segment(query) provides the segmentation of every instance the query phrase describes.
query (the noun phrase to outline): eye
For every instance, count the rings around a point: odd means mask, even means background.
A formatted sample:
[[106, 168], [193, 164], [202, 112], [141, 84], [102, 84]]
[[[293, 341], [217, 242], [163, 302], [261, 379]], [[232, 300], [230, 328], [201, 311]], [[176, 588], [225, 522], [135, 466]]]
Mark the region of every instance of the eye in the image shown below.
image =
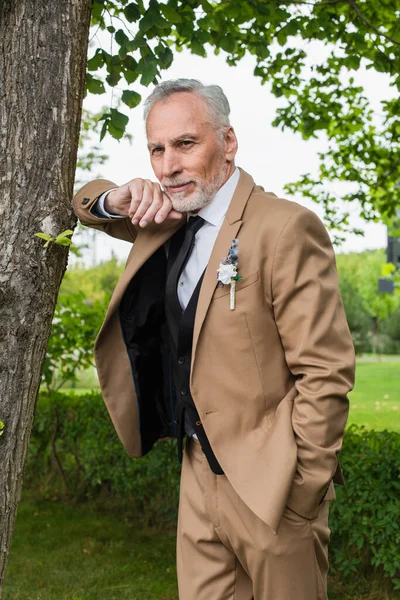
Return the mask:
[[161, 152], [162, 152], [163, 148], [161, 147], [156, 147], [152, 149], [151, 153], [152, 155], [157, 154]]
[[194, 143], [192, 140], [184, 140], [181, 142], [181, 146], [185, 148], [191, 147]]

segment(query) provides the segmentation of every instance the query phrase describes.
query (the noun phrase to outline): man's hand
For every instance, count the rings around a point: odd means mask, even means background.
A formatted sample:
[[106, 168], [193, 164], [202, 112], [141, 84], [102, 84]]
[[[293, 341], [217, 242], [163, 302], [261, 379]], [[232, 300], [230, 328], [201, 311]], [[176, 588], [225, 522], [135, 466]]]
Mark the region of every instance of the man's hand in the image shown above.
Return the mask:
[[138, 225], [143, 228], [149, 223], [154, 221], [158, 224], [162, 223], [165, 219], [181, 219], [183, 213], [173, 210], [171, 201], [161, 189], [159, 184], [151, 181], [139, 178], [135, 178], [126, 184], [109, 193], [106, 198], [104, 206], [107, 212], [114, 214], [122, 215], [130, 218], [133, 225]]

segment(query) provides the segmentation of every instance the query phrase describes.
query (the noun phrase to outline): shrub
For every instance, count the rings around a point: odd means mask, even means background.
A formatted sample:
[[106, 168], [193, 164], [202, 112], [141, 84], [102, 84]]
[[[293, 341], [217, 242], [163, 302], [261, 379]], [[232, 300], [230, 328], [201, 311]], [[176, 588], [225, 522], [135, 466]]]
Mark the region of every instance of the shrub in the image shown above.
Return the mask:
[[386, 431], [370, 431], [353, 425], [346, 431], [341, 459], [341, 463], [346, 481], [346, 487], [337, 487], [337, 502], [331, 503], [330, 524], [332, 530], [331, 551], [333, 558], [333, 569], [346, 577], [350, 577], [353, 573], [375, 569], [391, 580], [395, 589], [400, 589], [400, 433]]
[[92, 499], [101, 494], [111, 498], [130, 498], [133, 510], [147, 518], [147, 524], [175, 519], [178, 499], [180, 466], [177, 459], [176, 441], [171, 440], [158, 443], [149, 454], [138, 460], [131, 459], [124, 450], [114, 430], [100, 393], [92, 392], [84, 395], [52, 393], [50, 401], [48, 394], [41, 393], [39, 398], [25, 472], [25, 484], [30, 490], [39, 492], [42, 496], [78, 500], [86, 498]]
[[[46, 394], [40, 394], [26, 468], [25, 483], [27, 487], [50, 497], [67, 497], [74, 500], [95, 498], [102, 494], [115, 499], [124, 499], [145, 524], [164, 525], [175, 520], [177, 511], [180, 467], [178, 462], [175, 441], [159, 442], [148, 455], [138, 460], [130, 459], [122, 447], [112, 426], [100, 394], [94, 392], [84, 395], [58, 393], [52, 396], [51, 402]], [[354, 573], [377, 571], [396, 588], [400, 590], [400, 434], [386, 431], [378, 432], [352, 426], [345, 433], [341, 462], [346, 480], [346, 487], [336, 487], [338, 500], [332, 503], [330, 522], [332, 533], [330, 549], [332, 571], [345, 581], [350, 581]]]
[[343, 274], [340, 278], [340, 290], [345, 310], [347, 321], [351, 332], [356, 354], [361, 354], [370, 351], [369, 333], [372, 325], [372, 318], [368, 311], [365, 301], [353, 281]]

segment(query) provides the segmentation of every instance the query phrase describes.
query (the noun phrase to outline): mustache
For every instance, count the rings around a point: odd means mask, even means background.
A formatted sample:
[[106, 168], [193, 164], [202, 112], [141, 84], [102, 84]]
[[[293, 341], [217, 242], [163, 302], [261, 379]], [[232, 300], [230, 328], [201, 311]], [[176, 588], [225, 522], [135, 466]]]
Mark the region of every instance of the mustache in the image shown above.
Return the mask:
[[189, 184], [190, 183], [196, 183], [195, 179], [181, 181], [175, 178], [171, 178], [163, 180], [162, 180], [161, 184], [164, 188], [167, 187], [177, 187]]

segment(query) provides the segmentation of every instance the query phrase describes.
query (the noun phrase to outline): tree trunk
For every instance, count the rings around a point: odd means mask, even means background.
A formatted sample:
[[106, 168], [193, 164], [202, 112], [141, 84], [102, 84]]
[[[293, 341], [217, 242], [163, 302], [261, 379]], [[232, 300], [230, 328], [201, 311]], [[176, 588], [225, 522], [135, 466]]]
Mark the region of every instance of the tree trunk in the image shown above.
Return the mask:
[[43, 362], [59, 287], [67, 262], [68, 248], [53, 245], [46, 250], [33, 233], [43, 231], [53, 236], [73, 226], [74, 222], [71, 207], [83, 94], [91, 5], [91, 0], [0, 0], [0, 313], [0, 420], [4, 422], [4, 432], [0, 440], [0, 593], [22, 484], [22, 475], [31, 429]]

